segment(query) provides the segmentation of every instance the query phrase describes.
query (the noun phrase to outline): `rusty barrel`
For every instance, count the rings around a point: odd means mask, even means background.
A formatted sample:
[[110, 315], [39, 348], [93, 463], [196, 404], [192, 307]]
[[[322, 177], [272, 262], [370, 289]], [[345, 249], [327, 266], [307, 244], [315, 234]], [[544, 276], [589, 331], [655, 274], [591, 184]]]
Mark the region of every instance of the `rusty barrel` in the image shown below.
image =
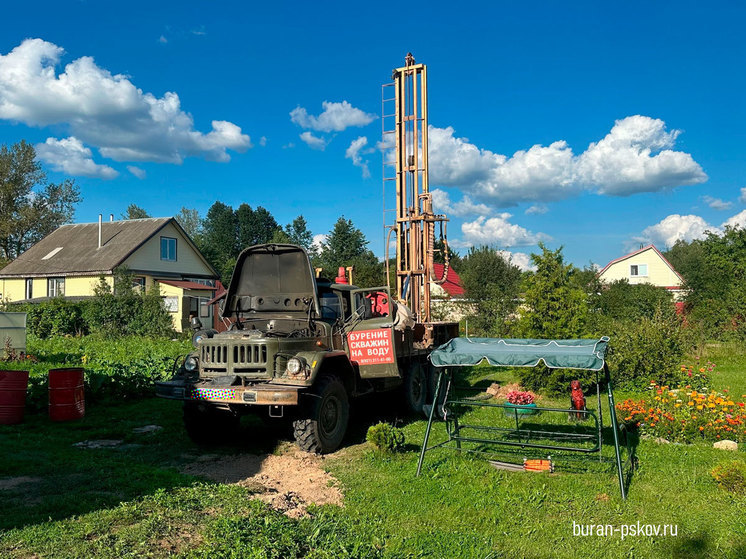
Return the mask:
[[61, 368], [49, 370], [49, 416], [52, 421], [69, 421], [83, 418], [85, 414], [84, 383], [84, 373], [82, 368]]
[[23, 421], [29, 375], [29, 371], [9, 370], [0, 370], [0, 424], [8, 425], [20, 423]]

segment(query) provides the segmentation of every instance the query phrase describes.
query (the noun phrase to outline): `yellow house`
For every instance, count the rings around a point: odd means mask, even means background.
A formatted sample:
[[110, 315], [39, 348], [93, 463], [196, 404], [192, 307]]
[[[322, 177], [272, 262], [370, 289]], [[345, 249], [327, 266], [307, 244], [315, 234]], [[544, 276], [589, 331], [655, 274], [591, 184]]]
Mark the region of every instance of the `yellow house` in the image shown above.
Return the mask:
[[607, 283], [619, 280], [627, 280], [630, 284], [649, 283], [653, 285], [666, 288], [672, 293], [674, 301], [680, 300], [684, 292], [682, 277], [655, 246], [651, 244], [631, 253], [609, 262], [598, 274], [600, 280]]
[[142, 219], [63, 225], [30, 248], [0, 271], [0, 299], [10, 302], [35, 302], [59, 296], [78, 299], [92, 296], [101, 275], [112, 285], [115, 270], [124, 267], [133, 274], [135, 285], [142, 289], [150, 289], [156, 284], [178, 332], [188, 327], [190, 315], [199, 316], [205, 325], [212, 325], [212, 307], [206, 303], [213, 297], [217, 274], [174, 218], [148, 218]]

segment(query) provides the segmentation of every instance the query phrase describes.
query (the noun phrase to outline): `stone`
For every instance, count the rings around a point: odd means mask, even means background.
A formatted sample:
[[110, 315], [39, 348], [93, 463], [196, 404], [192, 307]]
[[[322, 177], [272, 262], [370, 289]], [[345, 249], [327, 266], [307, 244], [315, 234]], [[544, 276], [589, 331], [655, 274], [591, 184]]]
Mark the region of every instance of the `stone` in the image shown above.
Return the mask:
[[500, 385], [497, 383], [493, 383], [487, 388], [486, 393], [492, 396], [496, 396], [499, 393], [500, 389]]
[[722, 440], [714, 443], [713, 447], [717, 449], [734, 451], [738, 451], [738, 443], [734, 441], [730, 440]]
[[133, 433], [142, 434], [147, 433], [151, 433], [159, 431], [163, 429], [163, 427], [158, 425], [144, 425], [146, 426], [135, 428], [133, 429]]
[[76, 443], [75, 442], [72, 446], [80, 448], [96, 449], [105, 448], [112, 448], [117, 447], [124, 442], [121, 440], [111, 440], [103, 439], [101, 440], [87, 440]]

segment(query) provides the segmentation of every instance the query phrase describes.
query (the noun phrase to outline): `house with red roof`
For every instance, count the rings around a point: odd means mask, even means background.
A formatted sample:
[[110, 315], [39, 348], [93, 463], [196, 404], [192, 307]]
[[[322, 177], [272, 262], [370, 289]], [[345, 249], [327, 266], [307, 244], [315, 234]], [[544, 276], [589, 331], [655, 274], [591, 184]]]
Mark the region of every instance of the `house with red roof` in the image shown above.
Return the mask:
[[631, 284], [647, 283], [664, 288], [671, 292], [674, 300], [678, 302], [682, 299], [685, 292], [683, 278], [657, 248], [653, 244], [642, 247], [633, 252], [611, 261], [599, 271], [598, 278], [605, 283], [609, 283], [620, 280], [626, 280]]
[[[473, 304], [465, 298], [465, 292], [460, 278], [458, 274], [453, 268], [449, 266], [445, 278], [445, 282], [441, 284], [431, 283], [431, 294], [432, 298], [431, 302], [433, 314], [440, 320], [459, 321], [466, 316], [473, 312]], [[441, 280], [444, 275], [444, 265], [439, 263], [434, 263], [434, 268], [433, 275], [437, 280]]]

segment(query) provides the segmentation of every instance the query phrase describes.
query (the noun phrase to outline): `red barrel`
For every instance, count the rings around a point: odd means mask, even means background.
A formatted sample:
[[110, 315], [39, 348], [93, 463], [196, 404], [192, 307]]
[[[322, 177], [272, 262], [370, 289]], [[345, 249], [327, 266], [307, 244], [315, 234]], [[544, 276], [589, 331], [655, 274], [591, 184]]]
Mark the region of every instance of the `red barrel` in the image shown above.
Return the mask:
[[23, 421], [29, 375], [29, 371], [9, 370], [0, 370], [0, 424], [8, 425], [20, 423]]
[[62, 368], [60, 369], [50, 369], [49, 374], [49, 416], [52, 421], [69, 421], [83, 418], [85, 414], [84, 383], [84, 373], [82, 368]]

